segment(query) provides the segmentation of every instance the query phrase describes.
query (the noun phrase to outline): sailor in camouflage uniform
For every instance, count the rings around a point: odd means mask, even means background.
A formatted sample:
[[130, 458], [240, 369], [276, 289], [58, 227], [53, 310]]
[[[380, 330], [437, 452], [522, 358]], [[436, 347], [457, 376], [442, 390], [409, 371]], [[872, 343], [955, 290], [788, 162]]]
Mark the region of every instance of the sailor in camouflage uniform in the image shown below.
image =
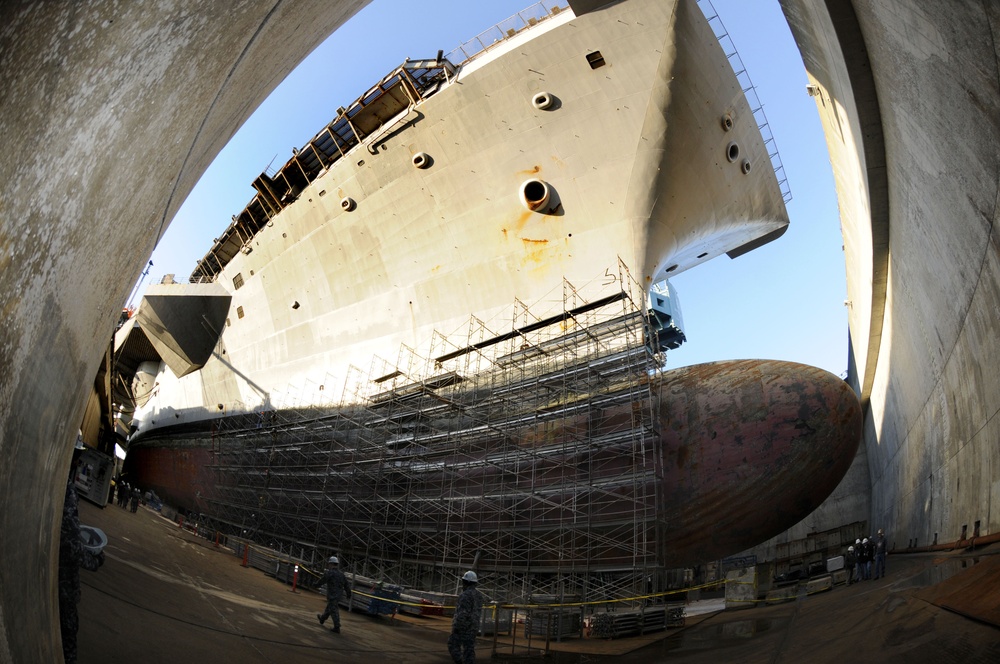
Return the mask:
[[343, 572], [338, 569], [339, 559], [335, 556], [331, 556], [328, 560], [328, 568], [324, 574], [317, 583], [317, 587], [327, 585], [327, 604], [324, 612], [316, 615], [322, 626], [328, 617], [332, 616], [334, 625], [332, 632], [339, 633], [341, 625], [339, 611], [339, 602], [343, 596], [349, 600], [351, 596], [350, 586]]
[[82, 441], [78, 439], [74, 450], [69, 479], [66, 486], [60, 535], [58, 582], [61, 633], [65, 663], [74, 664], [77, 660], [77, 635], [79, 624], [77, 606], [81, 597], [79, 571], [80, 567], [94, 572], [104, 563], [104, 552], [95, 554], [85, 547], [82, 540], [78, 511], [78, 498], [75, 486], [75, 477], [80, 455], [84, 447]]
[[458, 599], [453, 619], [451, 634], [448, 641], [448, 650], [455, 664], [473, 664], [475, 660], [475, 642], [480, 629], [483, 600], [482, 594], [477, 590], [478, 578], [475, 572], [469, 571], [462, 576], [463, 591]]

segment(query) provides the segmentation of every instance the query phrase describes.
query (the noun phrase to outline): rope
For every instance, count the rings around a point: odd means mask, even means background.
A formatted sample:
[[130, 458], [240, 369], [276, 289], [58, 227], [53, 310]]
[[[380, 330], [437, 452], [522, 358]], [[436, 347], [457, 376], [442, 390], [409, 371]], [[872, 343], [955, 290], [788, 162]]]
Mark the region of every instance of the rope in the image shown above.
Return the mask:
[[[756, 585], [751, 581], [746, 581], [721, 579], [699, 585], [655, 593], [622, 598], [563, 603], [497, 603], [492, 606], [494, 611], [504, 609], [508, 610], [517, 609], [527, 610], [544, 609], [576, 608], [588, 606], [608, 605], [658, 599], [691, 591], [730, 585]], [[389, 598], [371, 594], [352, 588], [352, 594], [390, 604], [422, 609], [429, 608], [451, 610], [457, 606], [431, 603], [419, 603], [398, 599]], [[290, 564], [297, 564], [302, 572], [306, 572], [316, 578], [322, 576], [303, 565], [270, 553], [266, 549], [256, 548], [249, 544], [245, 544], [248, 550], [257, 550], [257, 554], [279, 562], [284, 561]], [[739, 603], [755, 603], [760, 602], [777, 603], [789, 601], [795, 597], [783, 598], [747, 599], [726, 598], [726, 602]], [[808, 592], [806, 596], [828, 591], [829, 587]]]

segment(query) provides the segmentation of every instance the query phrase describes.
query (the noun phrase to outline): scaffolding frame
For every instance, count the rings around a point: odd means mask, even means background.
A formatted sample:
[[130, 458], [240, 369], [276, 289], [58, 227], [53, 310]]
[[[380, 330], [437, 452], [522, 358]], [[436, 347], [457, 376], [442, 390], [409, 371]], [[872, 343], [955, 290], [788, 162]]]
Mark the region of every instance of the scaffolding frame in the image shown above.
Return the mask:
[[661, 478], [657, 423], [659, 384], [664, 359], [646, 302], [646, 291], [619, 262], [619, 272], [599, 298], [585, 299], [569, 281], [562, 282], [562, 312], [539, 318], [528, 305], [515, 301], [508, 330], [497, 332], [473, 316], [464, 333], [434, 333], [425, 355], [403, 345], [394, 360], [375, 357], [367, 369], [350, 366], [338, 400], [320, 405], [300, 406], [335, 380], [289, 392], [269, 410], [220, 419], [212, 438], [216, 485], [205, 510], [217, 529], [313, 560], [335, 552], [353, 572], [407, 588], [452, 592], [462, 571], [476, 568], [486, 593], [501, 601], [524, 601], [533, 595], [574, 596], [586, 601], [634, 597], [664, 589], [667, 577], [657, 554], [663, 527], [657, 516]]

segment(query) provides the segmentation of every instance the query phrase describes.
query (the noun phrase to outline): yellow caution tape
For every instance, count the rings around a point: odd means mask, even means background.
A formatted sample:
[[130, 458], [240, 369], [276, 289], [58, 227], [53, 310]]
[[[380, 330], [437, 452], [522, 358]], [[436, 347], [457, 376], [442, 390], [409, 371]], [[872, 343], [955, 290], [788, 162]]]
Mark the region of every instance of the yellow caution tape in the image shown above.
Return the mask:
[[[690, 591], [716, 587], [727, 584], [742, 585], [757, 585], [752, 581], [742, 581], [721, 579], [699, 585], [656, 593], [623, 598], [564, 603], [523, 604], [505, 603], [492, 605], [493, 612], [500, 609], [566, 608], [612, 604], [662, 598]], [[354, 589], [352, 594], [402, 606], [408, 606], [422, 609], [427, 608], [453, 609], [457, 606], [431, 603], [427, 604], [410, 602], [399, 599], [384, 598]], [[728, 603], [782, 602], [796, 598], [792, 597], [756, 599], [724, 599]], [[254, 550], [268, 558], [279, 561], [283, 559], [264, 550], [246, 544], [248, 549]], [[300, 564], [287, 561], [291, 564], [298, 564], [300, 570], [318, 578], [322, 575]], [[831, 589], [824, 588], [819, 590], [808, 591], [807, 596]]]

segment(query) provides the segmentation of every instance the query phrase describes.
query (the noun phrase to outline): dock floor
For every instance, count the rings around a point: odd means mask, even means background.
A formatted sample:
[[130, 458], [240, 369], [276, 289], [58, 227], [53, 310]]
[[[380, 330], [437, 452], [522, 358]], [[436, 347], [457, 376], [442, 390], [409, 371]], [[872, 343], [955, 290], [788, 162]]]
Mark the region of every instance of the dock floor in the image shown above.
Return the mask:
[[[103, 509], [81, 500], [81, 522], [103, 529], [109, 538], [105, 565], [95, 573], [81, 571], [79, 662], [83, 664], [115, 662], [171, 663], [232, 662], [251, 664], [270, 662], [405, 662], [412, 664], [451, 662], [445, 647], [451, 621], [445, 618], [375, 617], [342, 611], [342, 633], [336, 634], [318, 624], [316, 614], [324, 609], [324, 597], [310, 591], [291, 592], [288, 586], [255, 569], [242, 567], [240, 558], [143, 507], [135, 514], [111, 505]], [[552, 644], [548, 662], [686, 662], [897, 662], [972, 663], [1000, 661], [1000, 629], [975, 613], [983, 598], [1000, 596], [1000, 589], [991, 584], [962, 582], [965, 574], [976, 581], [992, 580], [1000, 558], [988, 549], [975, 553], [889, 556], [887, 578], [844, 586], [783, 604], [729, 611], [708, 612], [687, 618], [686, 627], [629, 639], [571, 639]], [[477, 660], [488, 662], [494, 641], [484, 637], [477, 648]]]

